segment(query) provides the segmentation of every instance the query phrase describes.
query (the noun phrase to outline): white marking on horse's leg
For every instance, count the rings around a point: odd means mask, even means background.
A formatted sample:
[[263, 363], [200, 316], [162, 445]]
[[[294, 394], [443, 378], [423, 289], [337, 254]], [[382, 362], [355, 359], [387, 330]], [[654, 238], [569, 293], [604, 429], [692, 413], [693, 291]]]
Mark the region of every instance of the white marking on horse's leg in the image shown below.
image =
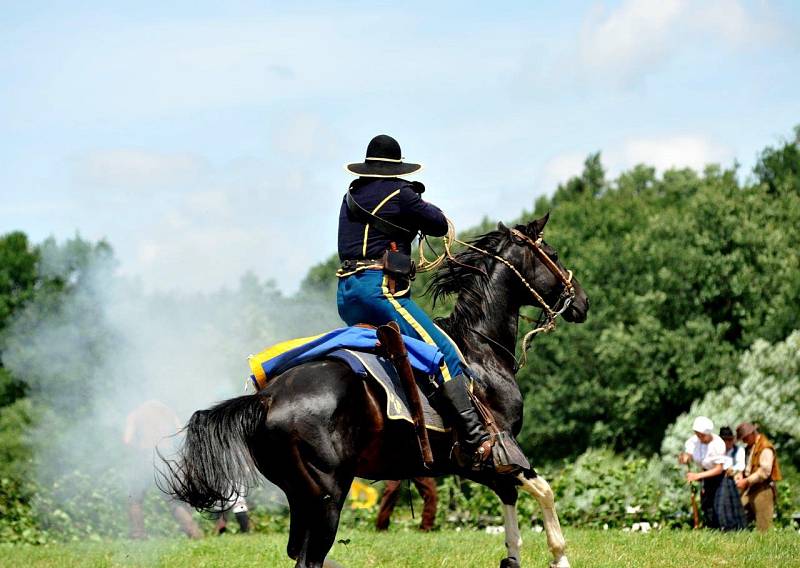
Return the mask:
[[516, 560], [519, 562], [521, 559], [520, 549], [522, 544], [522, 539], [520, 534], [516, 506], [516, 504], [503, 504], [505, 535], [505, 543], [507, 550], [507, 556]]
[[521, 473], [518, 477], [522, 484], [522, 489], [534, 496], [542, 509], [544, 526], [547, 538], [548, 546], [554, 559], [550, 566], [554, 568], [566, 568], [570, 566], [565, 553], [566, 545], [555, 508], [554, 496], [551, 488], [545, 479], [540, 476], [530, 479], [525, 478]]

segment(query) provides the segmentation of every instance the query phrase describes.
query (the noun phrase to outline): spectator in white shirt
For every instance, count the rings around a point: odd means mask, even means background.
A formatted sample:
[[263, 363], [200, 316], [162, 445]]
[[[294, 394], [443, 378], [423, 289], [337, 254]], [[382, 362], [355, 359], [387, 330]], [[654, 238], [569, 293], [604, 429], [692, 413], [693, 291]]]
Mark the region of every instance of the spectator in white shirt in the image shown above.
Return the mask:
[[694, 421], [692, 427], [694, 434], [685, 443], [684, 452], [679, 457], [680, 464], [686, 464], [692, 461], [702, 468], [702, 472], [688, 472], [685, 479], [689, 482], [702, 481], [701, 506], [705, 526], [711, 528], [720, 528], [719, 520], [715, 510], [715, 498], [725, 470], [725, 464], [730, 459], [725, 456], [725, 444], [721, 438], [714, 433], [714, 426], [712, 420], [703, 416], [697, 416]]

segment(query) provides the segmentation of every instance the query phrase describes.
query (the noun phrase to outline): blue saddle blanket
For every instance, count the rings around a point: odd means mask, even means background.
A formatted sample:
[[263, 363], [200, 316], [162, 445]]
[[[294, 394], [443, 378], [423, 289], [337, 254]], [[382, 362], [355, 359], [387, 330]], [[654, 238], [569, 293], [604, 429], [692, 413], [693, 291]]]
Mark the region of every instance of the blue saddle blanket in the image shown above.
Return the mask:
[[[249, 358], [250, 367], [252, 372], [251, 378], [257, 390], [264, 387], [269, 380], [289, 369], [303, 363], [324, 358], [332, 352], [342, 349], [346, 349], [352, 352], [374, 352], [377, 341], [376, 329], [353, 326], [339, 328], [320, 335], [286, 341], [271, 347]], [[442, 363], [443, 355], [438, 348], [415, 338], [403, 336], [408, 353], [409, 361], [414, 369], [426, 375], [435, 375]]]

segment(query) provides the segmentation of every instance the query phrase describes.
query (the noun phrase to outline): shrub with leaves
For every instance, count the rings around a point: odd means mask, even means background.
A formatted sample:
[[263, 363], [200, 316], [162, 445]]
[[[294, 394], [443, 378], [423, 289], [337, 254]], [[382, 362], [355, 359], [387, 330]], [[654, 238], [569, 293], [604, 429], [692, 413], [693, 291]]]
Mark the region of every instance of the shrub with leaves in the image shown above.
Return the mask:
[[691, 422], [696, 415], [705, 415], [712, 419], [716, 426], [729, 425], [734, 428], [739, 423], [745, 421], [758, 423], [763, 431], [776, 443], [779, 457], [783, 462], [800, 463], [800, 381], [800, 331], [794, 331], [786, 340], [772, 344], [759, 339], [740, 359], [739, 371], [743, 377], [741, 384], [737, 387], [730, 386], [714, 391], [692, 404], [690, 411], [681, 415], [669, 429], [662, 445], [662, 455], [674, 456], [680, 451], [686, 438], [691, 435]]

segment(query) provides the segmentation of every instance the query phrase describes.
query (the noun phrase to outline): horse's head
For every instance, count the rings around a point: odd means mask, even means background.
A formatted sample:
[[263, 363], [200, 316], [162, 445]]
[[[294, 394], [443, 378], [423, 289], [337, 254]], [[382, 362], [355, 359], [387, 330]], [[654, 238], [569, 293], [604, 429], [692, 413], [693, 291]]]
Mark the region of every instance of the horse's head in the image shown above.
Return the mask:
[[[559, 312], [570, 295], [568, 288], [572, 287], [574, 291], [568, 306], [561, 314], [567, 321], [579, 323], [585, 321], [589, 307], [588, 297], [579, 282], [560, 261], [556, 249], [542, 239], [544, 230], [550, 214], [546, 215], [527, 224], [518, 225], [511, 230], [500, 222], [497, 229], [507, 234], [509, 242], [497, 254], [510, 262], [522, 276], [517, 291], [522, 305], [532, 305]], [[533, 287], [532, 292], [527, 286]]]
[[468, 243], [457, 241], [466, 247], [438, 270], [428, 285], [434, 299], [457, 293], [459, 297], [453, 313], [465, 321], [473, 323], [486, 317], [492, 295], [503, 294], [516, 306], [531, 305], [541, 307], [552, 324], [555, 320], [555, 315], [560, 314], [569, 322], [584, 322], [589, 308], [587, 296], [577, 279], [559, 260], [556, 250], [541, 238], [548, 219], [547, 215], [526, 225], [519, 225], [511, 229], [500, 223], [497, 230], [485, 234]]

